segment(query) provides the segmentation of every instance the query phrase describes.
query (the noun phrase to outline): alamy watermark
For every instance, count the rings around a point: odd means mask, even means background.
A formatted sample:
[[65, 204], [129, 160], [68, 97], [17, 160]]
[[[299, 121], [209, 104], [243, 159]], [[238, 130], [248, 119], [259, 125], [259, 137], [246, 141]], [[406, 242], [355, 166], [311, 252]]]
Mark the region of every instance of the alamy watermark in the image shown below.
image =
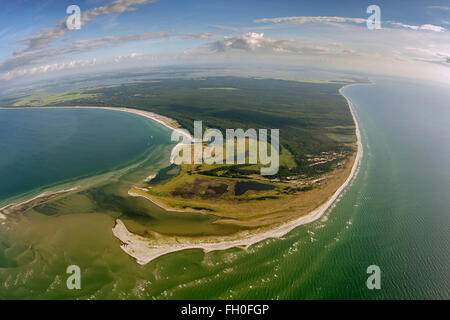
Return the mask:
[[66, 272], [67, 274], [71, 274], [68, 278], [66, 282], [66, 285], [69, 290], [74, 290], [74, 289], [78, 290], [81, 289], [81, 270], [79, 266], [77, 265], [71, 265], [67, 267]]
[[375, 265], [369, 265], [366, 271], [370, 275], [367, 280], [366, 283], [367, 288], [370, 290], [376, 289], [379, 290], [381, 289], [381, 270], [379, 266]]
[[245, 131], [242, 129], [226, 129], [225, 143], [223, 134], [220, 130], [208, 128], [203, 134], [203, 128], [202, 121], [194, 121], [194, 137], [192, 138], [187, 130], [183, 129], [174, 130], [171, 137], [172, 141], [179, 142], [177, 146], [173, 149], [171, 157], [171, 162], [177, 164], [227, 164], [259, 164], [265, 166], [260, 168], [261, 175], [274, 175], [278, 173], [279, 167], [279, 129], [270, 129], [270, 144], [268, 140], [268, 129], [262, 129], [257, 130], [250, 128]]
[[66, 12], [66, 13], [71, 15], [67, 17], [66, 21], [66, 25], [68, 30], [80, 30], [81, 28], [81, 10], [79, 6], [77, 5], [71, 5], [67, 7]]
[[381, 29], [381, 10], [379, 6], [377, 5], [370, 5], [369, 7], [368, 5], [366, 12], [367, 14], [371, 14], [367, 19], [367, 28], [370, 30]]

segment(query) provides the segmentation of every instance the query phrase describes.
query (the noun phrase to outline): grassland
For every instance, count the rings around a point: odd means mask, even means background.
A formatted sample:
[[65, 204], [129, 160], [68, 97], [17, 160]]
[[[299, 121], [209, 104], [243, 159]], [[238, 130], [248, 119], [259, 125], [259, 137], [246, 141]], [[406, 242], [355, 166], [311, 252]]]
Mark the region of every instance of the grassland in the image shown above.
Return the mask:
[[92, 99], [97, 97], [97, 94], [88, 93], [83, 90], [71, 90], [66, 92], [52, 94], [43, 92], [37, 92], [27, 96], [19, 99], [13, 103], [13, 106], [33, 106], [35, 107], [51, 105], [62, 103], [66, 103], [72, 101], [77, 101], [85, 99]]

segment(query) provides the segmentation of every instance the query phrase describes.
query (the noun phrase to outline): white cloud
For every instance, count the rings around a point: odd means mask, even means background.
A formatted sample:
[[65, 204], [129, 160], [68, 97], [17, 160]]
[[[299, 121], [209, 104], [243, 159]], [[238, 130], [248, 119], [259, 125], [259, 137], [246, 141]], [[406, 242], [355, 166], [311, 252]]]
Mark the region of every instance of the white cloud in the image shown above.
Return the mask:
[[398, 22], [390, 22], [390, 24], [396, 26], [409, 29], [415, 30], [419, 30], [420, 27], [418, 26], [413, 25], [409, 25]]
[[100, 38], [87, 40], [79, 40], [63, 46], [55, 48], [50, 48], [24, 54], [16, 55], [3, 61], [0, 65], [0, 72], [7, 72], [12, 71], [17, 68], [21, 68], [25, 66], [36, 64], [42, 64], [49, 60], [53, 60], [60, 59], [67, 55], [82, 53], [108, 47], [134, 41], [140, 41], [168, 37], [170, 33], [163, 31], [159, 32], [149, 32], [130, 34], [119, 36], [108, 36]]
[[[279, 23], [302, 24], [315, 22], [318, 23], [350, 23], [363, 24], [367, 22], [367, 19], [359, 18], [340, 17], [324, 16], [293, 16], [291, 17], [263, 18], [254, 20], [255, 23]], [[414, 25], [410, 25], [399, 22], [391, 21], [386, 21], [390, 24], [396, 26], [413, 30], [422, 30], [438, 32], [442, 32], [446, 30], [446, 29], [442, 27], [429, 24], [419, 25], [421, 26]]]
[[119, 63], [126, 61], [129, 61], [140, 57], [143, 56], [141, 53], [132, 53], [124, 56], [120, 55], [115, 58], [114, 57], [114, 62]]
[[[100, 38], [85, 40], [79, 40], [59, 47], [43, 49], [28, 53], [14, 56], [7, 59], [0, 63], [0, 72], [7, 73], [7, 79], [31, 73], [23, 70], [35, 70], [32, 66], [39, 64], [38, 70], [42, 71], [47, 61], [61, 60], [70, 55], [84, 53], [136, 41], [145, 41], [155, 39], [169, 38], [171, 36], [178, 38], [190, 40], [211, 38], [213, 34], [208, 32], [195, 34], [173, 34], [163, 31], [157, 32], [147, 32], [123, 35], [119, 36], [107, 36]], [[115, 62], [125, 62], [141, 56], [141, 54], [135, 53], [118, 56], [111, 61]], [[61, 70], [51, 64], [45, 71], [50, 71]]]
[[440, 26], [437, 26], [429, 24], [423, 24], [425, 25], [421, 25], [419, 29], [422, 30], [427, 30], [437, 32], [444, 32], [446, 29]]
[[[144, 40], [155, 36], [150, 33], [146, 33], [130, 35], [118, 37], [105, 37], [100, 39], [75, 41], [71, 44], [58, 47], [51, 47], [50, 45], [57, 40], [64, 37], [68, 31], [66, 25], [66, 18], [59, 20], [55, 27], [42, 29], [36, 32], [31, 36], [17, 41], [25, 46], [17, 49], [16, 49], [11, 57], [0, 62], [0, 72], [5, 72], [9, 74], [16, 74], [13, 70], [18, 69], [23, 70], [27, 66], [38, 64], [44, 64], [46, 60], [53, 60], [61, 57], [67, 54], [77, 52], [82, 52], [129, 41]], [[96, 19], [97, 17], [102, 15], [117, 14], [129, 11], [138, 10], [132, 5], [142, 5], [154, 2], [157, 0], [116, 0], [106, 5], [89, 10], [82, 13], [81, 20], [82, 24], [85, 24]]]
[[136, 61], [145, 56], [140, 53], [133, 52], [127, 55], [120, 55], [113, 58], [105, 59], [98, 61], [97, 58], [89, 59], [85, 59], [71, 60], [63, 62], [58, 63], [46, 64], [39, 65], [28, 68], [24, 68], [16, 69], [12, 71], [8, 72], [3, 75], [3, 80], [10, 80], [17, 77], [29, 75], [35, 75], [48, 73], [53, 72], [76, 69], [80, 69], [88, 67], [92, 67], [98, 65], [106, 65], [110, 66], [111, 63], [122, 64], [131, 62]]
[[[14, 53], [14, 55], [26, 54], [26, 53], [48, 47], [51, 43], [63, 37], [68, 30], [66, 24], [66, 18], [59, 21], [55, 27], [42, 29], [38, 31], [32, 36], [19, 40], [19, 43], [27, 44], [25, 47], [17, 49]], [[157, 1], [155, 0], [115, 0], [109, 4], [86, 11], [81, 14], [81, 22], [83, 25], [91, 21], [95, 20], [98, 16], [105, 15], [122, 13], [128, 11], [133, 11], [137, 9], [131, 5], [142, 5]]]
[[410, 25], [398, 22], [388, 22], [392, 25], [397, 26], [403, 28], [414, 30], [416, 31], [421, 30], [431, 31], [438, 32], [444, 32], [446, 29], [444, 27], [428, 24], [420, 25]]
[[264, 33], [259, 33], [261, 34], [251, 32], [246, 34], [234, 37], [225, 37], [221, 40], [219, 40], [213, 43], [213, 48], [218, 51], [224, 51], [228, 49], [238, 49], [251, 51], [265, 47], [276, 47], [275, 41], [268, 39], [264, 39]]
[[344, 53], [352, 53], [351, 50], [341, 50], [341, 45], [334, 42], [324, 42], [316, 43], [309, 41], [304, 41], [285, 39], [276, 39], [264, 37], [264, 33], [249, 32], [245, 34], [237, 36], [228, 36], [209, 44], [209, 48], [215, 52], [238, 51], [242, 51], [258, 53], [280, 53], [301, 55], [302, 54], [318, 54], [331, 53], [333, 52], [337, 54]]
[[405, 48], [417, 54], [417, 58], [422, 59], [426, 61], [437, 62], [444, 62], [449, 63], [450, 59], [450, 51], [444, 51], [439, 48], [437, 48], [433, 46], [429, 46], [424, 48], [418, 47], [409, 47]]
[[340, 17], [320, 16], [293, 16], [291, 17], [268, 18], [258, 19], [254, 20], [255, 23], [281, 23], [283, 22], [295, 24], [302, 24], [312, 22], [323, 22], [328, 23], [326, 22], [346, 23], [350, 22], [351, 23], [366, 23], [367, 19], [357, 18]]
[[28, 75], [33, 75], [45, 73], [54, 71], [58, 71], [85, 67], [92, 66], [96, 65], [98, 59], [94, 58], [90, 60], [83, 59], [85, 60], [73, 60], [61, 63], [57, 63], [41, 65], [28, 68], [17, 69], [6, 73], [3, 77], [4, 80], [9, 80], [16, 77]]

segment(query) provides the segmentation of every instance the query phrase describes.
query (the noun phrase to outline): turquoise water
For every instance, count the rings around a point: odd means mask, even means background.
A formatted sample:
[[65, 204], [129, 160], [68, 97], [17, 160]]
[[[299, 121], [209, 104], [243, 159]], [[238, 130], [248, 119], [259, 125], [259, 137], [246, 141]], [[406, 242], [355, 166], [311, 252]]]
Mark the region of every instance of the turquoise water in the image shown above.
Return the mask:
[[[201, 250], [192, 250], [166, 255], [144, 266], [137, 265], [133, 259], [121, 251], [118, 241], [110, 234], [114, 221], [110, 213], [68, 214], [55, 217], [34, 213], [29, 215], [29, 220], [13, 226], [0, 225], [0, 298], [109, 298], [170, 299], [223, 298], [245, 299], [252, 298], [275, 299], [450, 299], [450, 245], [449, 241], [450, 221], [450, 91], [448, 87], [388, 79], [376, 79], [373, 85], [355, 85], [344, 88], [343, 93], [353, 102], [361, 130], [364, 154], [359, 173], [334, 206], [319, 221], [299, 227], [280, 239], [268, 239], [245, 250], [235, 249], [204, 254]], [[67, 290], [65, 268], [70, 264], [79, 264], [82, 270], [82, 290], [75, 292]], [[381, 290], [370, 290], [366, 288], [367, 267], [374, 264], [381, 268]], [[140, 155], [130, 151], [130, 161]], [[119, 166], [119, 162], [111, 162], [111, 166]], [[100, 168], [93, 167], [91, 172], [96, 172]], [[76, 175], [83, 175], [82, 169]]]
[[0, 175], [1, 179], [0, 188], [0, 203], [5, 199], [66, 182], [78, 180], [82, 178], [107, 172], [137, 161], [151, 147], [168, 141], [167, 131], [139, 116], [122, 112], [93, 109], [89, 110], [71, 109], [38, 109], [0, 109]]

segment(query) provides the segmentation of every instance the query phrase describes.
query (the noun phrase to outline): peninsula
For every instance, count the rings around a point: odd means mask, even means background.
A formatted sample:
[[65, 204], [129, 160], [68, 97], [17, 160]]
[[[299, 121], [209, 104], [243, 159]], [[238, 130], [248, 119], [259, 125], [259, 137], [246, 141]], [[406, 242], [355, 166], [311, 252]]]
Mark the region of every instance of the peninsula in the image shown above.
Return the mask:
[[[128, 196], [143, 199], [169, 212], [202, 214], [213, 219], [211, 224], [216, 228], [232, 227], [233, 231], [218, 235], [192, 230], [191, 236], [175, 232], [161, 233], [146, 225], [145, 232], [131, 232], [122, 217], [116, 218], [113, 233], [120, 241], [122, 249], [141, 264], [145, 264], [162, 255], [186, 249], [201, 249], [205, 251], [221, 250], [236, 247], [246, 248], [250, 245], [268, 238], [282, 236], [297, 226], [314, 221], [322, 216], [355, 175], [362, 153], [358, 125], [350, 102], [340, 94], [340, 88], [350, 82], [317, 81], [227, 77], [215, 77], [203, 79], [169, 79], [117, 86], [95, 87], [53, 94], [42, 94], [24, 97], [14, 103], [14, 107], [47, 107], [98, 108], [133, 113], [153, 120], [166, 127], [176, 131], [192, 141], [193, 125], [195, 120], [202, 120], [206, 128], [217, 128], [221, 131], [231, 128], [249, 129], [278, 128], [280, 133], [279, 171], [271, 176], [261, 175], [261, 164], [174, 164], [172, 159], [167, 159], [167, 166], [155, 174], [146, 173], [138, 184], [129, 185]], [[245, 153], [247, 158], [249, 143], [247, 139]]]

